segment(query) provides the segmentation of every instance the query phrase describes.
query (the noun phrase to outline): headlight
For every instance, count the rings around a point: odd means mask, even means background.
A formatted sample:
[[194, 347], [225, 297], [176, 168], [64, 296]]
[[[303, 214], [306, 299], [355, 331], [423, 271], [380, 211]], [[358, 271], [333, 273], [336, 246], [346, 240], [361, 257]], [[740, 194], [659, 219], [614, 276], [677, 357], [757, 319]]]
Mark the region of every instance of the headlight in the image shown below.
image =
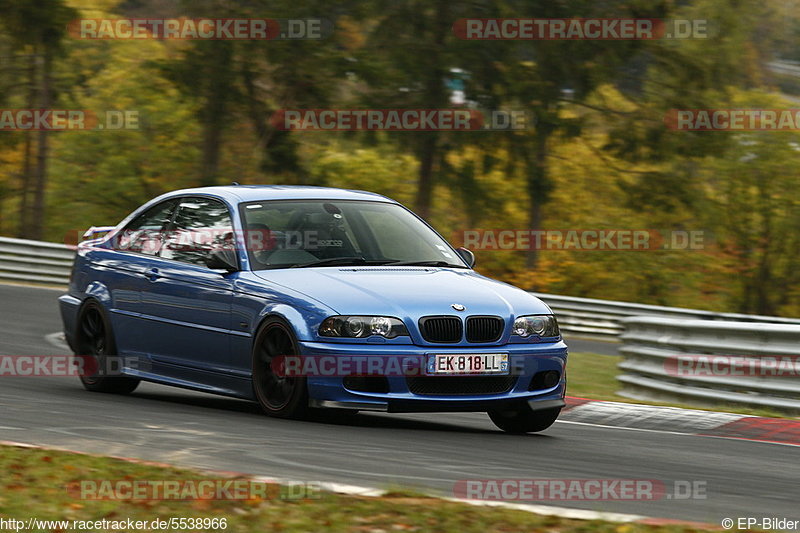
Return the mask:
[[560, 334], [556, 319], [553, 315], [529, 315], [519, 317], [515, 320], [512, 333], [521, 337], [527, 337], [534, 335], [541, 337], [556, 337]]
[[333, 337], [361, 338], [378, 335], [389, 339], [409, 334], [403, 323], [398, 318], [379, 316], [333, 316], [324, 320], [320, 326], [319, 331], [320, 336]]

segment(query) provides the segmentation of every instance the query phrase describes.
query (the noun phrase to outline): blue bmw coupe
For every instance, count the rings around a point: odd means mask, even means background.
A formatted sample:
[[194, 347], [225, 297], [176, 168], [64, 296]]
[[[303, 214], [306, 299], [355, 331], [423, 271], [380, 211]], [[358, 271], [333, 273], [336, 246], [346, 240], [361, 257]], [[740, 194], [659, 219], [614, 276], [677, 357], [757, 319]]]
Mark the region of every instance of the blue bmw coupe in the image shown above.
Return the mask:
[[368, 192], [315, 187], [233, 185], [182, 190], [164, 194], [140, 207], [115, 227], [92, 228], [78, 248], [68, 292], [59, 298], [66, 339], [74, 352], [97, 363], [80, 378], [89, 391], [131, 393], [142, 380], [257, 401], [268, 415], [297, 418], [322, 408], [399, 412], [485, 411], [500, 429], [514, 433], [542, 431], [554, 423], [564, 403], [567, 349], [550, 308], [530, 293], [475, 273], [472, 252], [454, 248], [424, 221], [392, 199]]

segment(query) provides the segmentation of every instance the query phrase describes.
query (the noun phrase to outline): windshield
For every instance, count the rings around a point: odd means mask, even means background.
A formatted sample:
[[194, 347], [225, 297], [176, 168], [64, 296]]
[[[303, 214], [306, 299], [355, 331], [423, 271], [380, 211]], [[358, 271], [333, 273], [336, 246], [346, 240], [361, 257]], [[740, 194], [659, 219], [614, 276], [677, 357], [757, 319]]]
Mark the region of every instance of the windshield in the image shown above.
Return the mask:
[[362, 201], [305, 200], [301, 201], [266, 201], [241, 204], [249, 257], [253, 270], [323, 266], [400, 264], [468, 268], [448, 243], [410, 212], [398, 204]]

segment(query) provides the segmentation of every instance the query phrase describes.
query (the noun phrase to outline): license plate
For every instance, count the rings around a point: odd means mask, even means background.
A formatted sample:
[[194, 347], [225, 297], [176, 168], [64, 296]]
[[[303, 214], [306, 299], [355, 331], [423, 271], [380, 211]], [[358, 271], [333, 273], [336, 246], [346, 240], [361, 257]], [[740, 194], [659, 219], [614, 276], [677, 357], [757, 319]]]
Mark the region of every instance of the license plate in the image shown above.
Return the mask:
[[427, 369], [427, 374], [507, 374], [509, 369], [508, 366], [508, 354], [433, 354], [428, 356]]

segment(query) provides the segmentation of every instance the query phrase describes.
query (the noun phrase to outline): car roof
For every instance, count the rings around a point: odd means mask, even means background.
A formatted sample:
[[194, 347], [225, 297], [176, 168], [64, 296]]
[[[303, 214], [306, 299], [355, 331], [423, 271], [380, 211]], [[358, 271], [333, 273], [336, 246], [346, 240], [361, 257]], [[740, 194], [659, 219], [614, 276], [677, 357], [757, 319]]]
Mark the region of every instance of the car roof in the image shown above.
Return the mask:
[[232, 185], [228, 186], [214, 186], [185, 189], [170, 192], [162, 198], [179, 195], [184, 196], [190, 194], [209, 194], [223, 198], [232, 203], [257, 201], [282, 200], [320, 199], [341, 200], [366, 200], [396, 203], [395, 201], [379, 194], [366, 191], [312, 186], [266, 185]]

